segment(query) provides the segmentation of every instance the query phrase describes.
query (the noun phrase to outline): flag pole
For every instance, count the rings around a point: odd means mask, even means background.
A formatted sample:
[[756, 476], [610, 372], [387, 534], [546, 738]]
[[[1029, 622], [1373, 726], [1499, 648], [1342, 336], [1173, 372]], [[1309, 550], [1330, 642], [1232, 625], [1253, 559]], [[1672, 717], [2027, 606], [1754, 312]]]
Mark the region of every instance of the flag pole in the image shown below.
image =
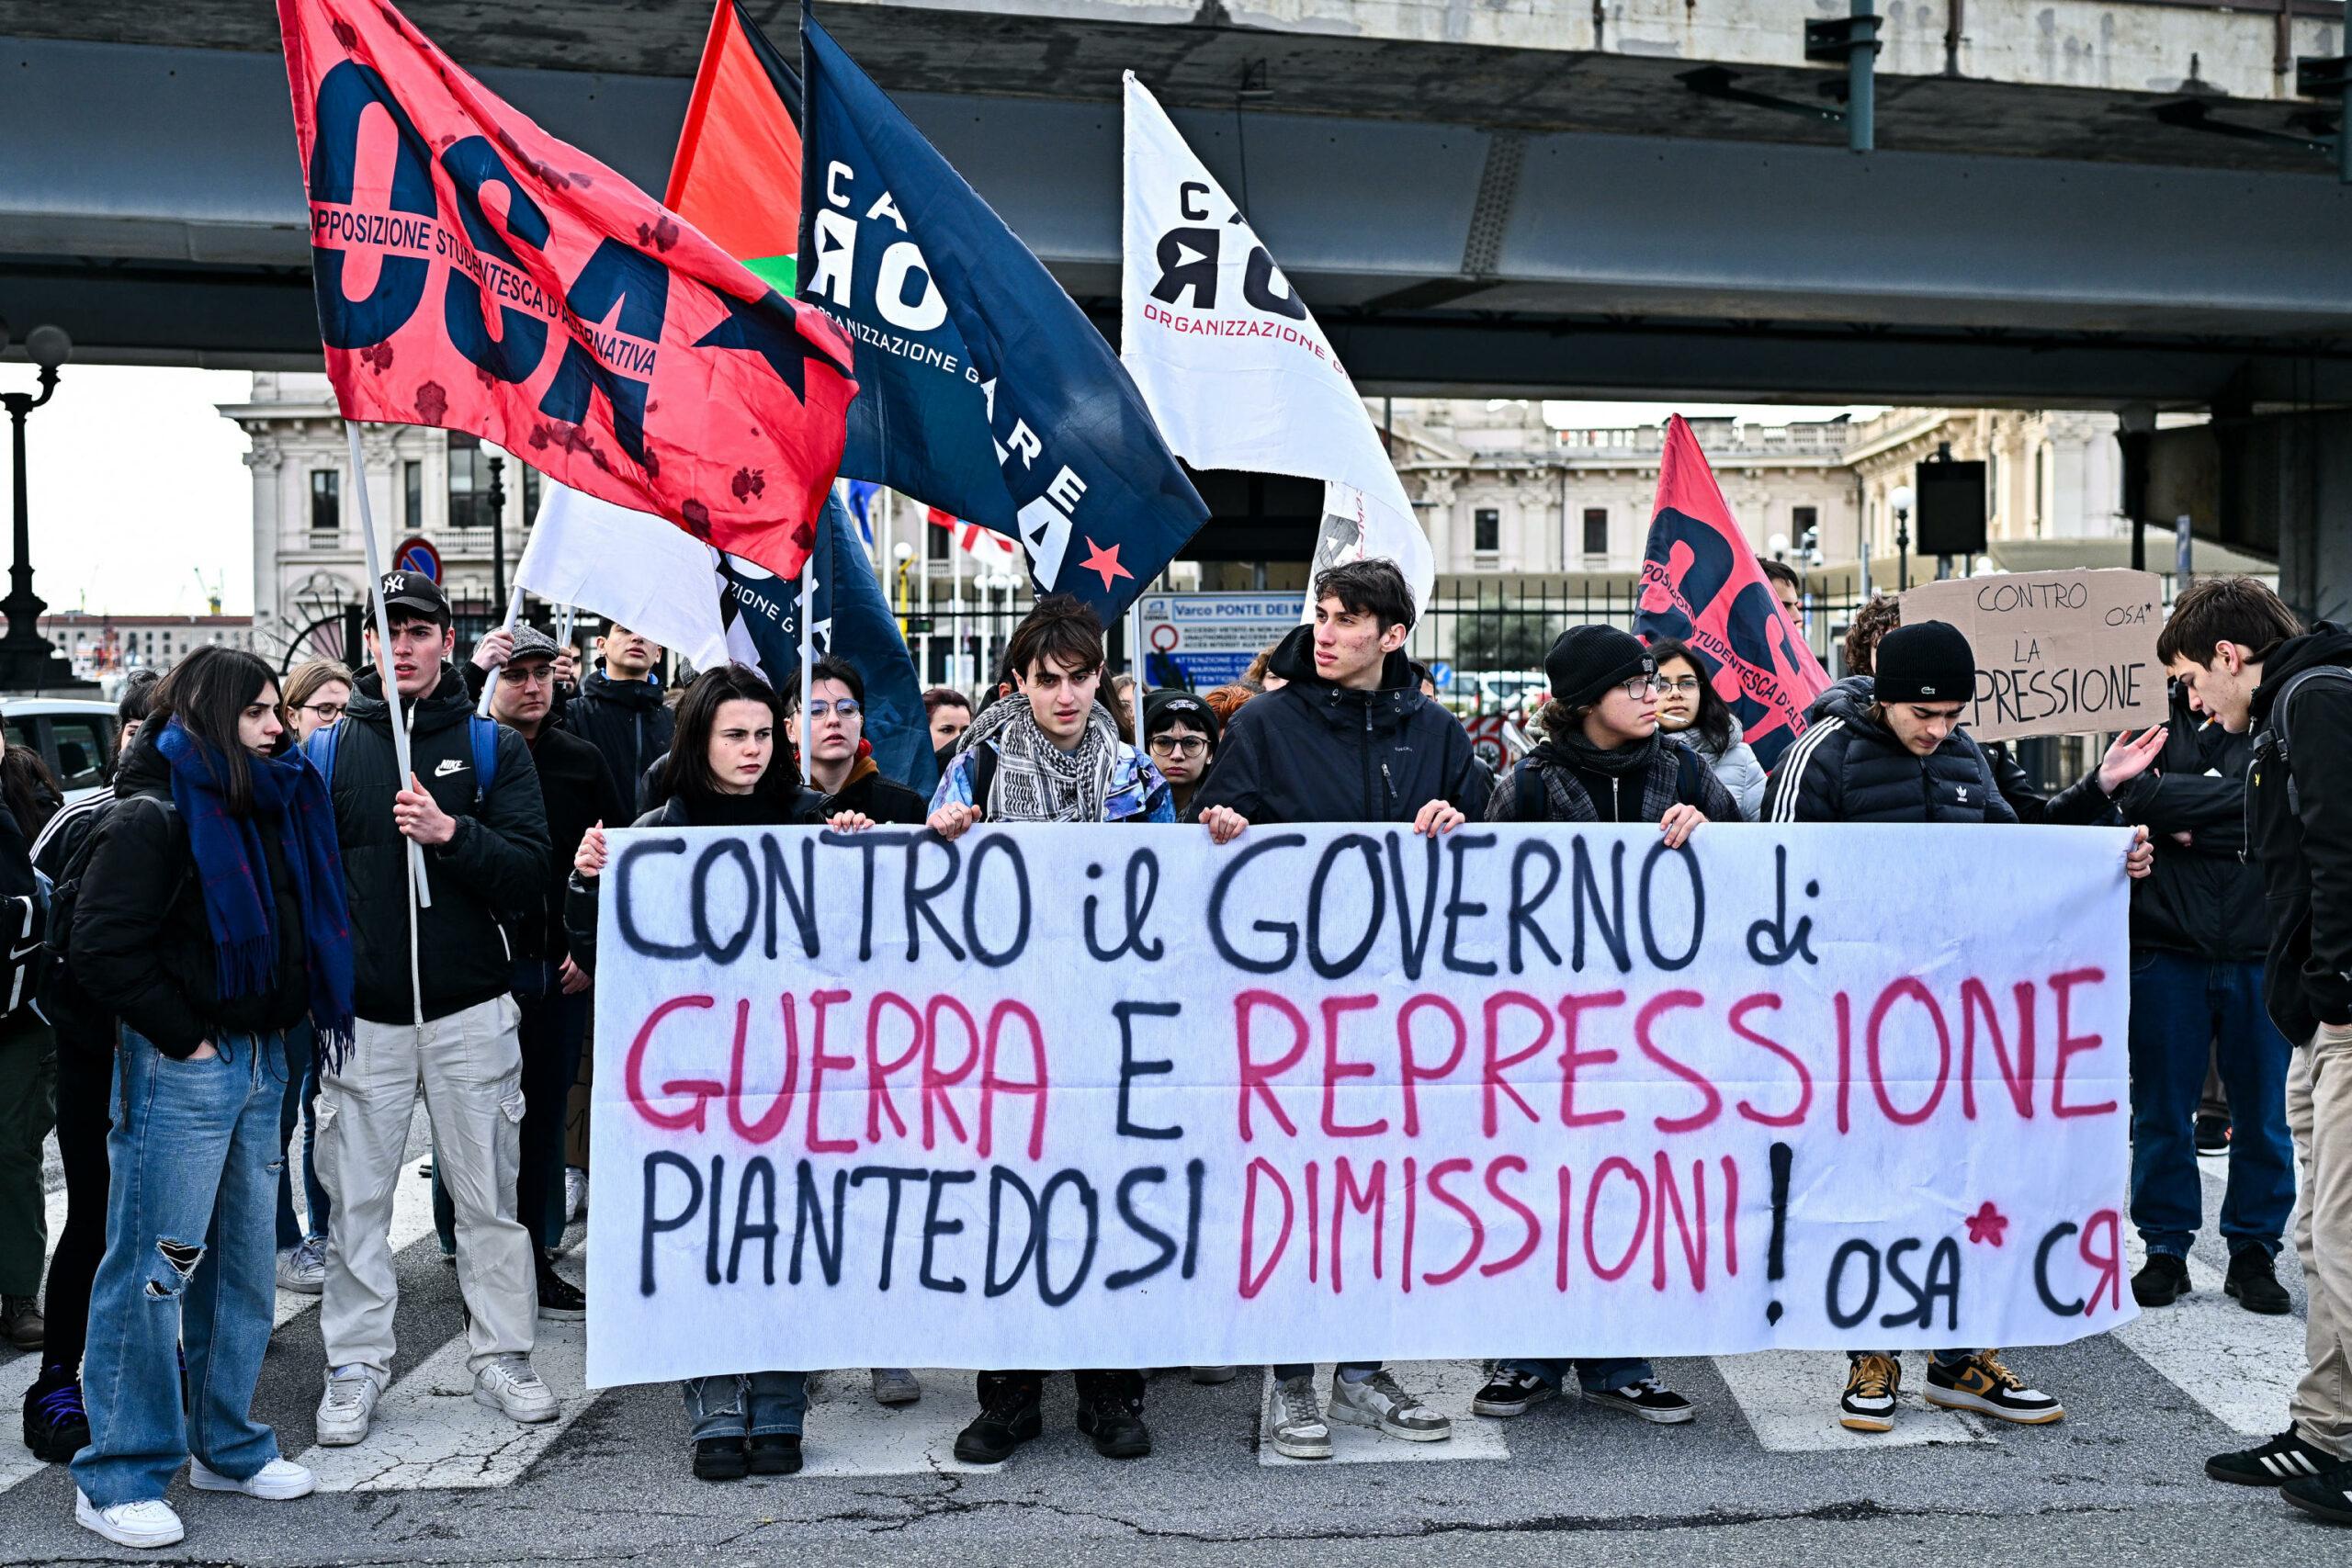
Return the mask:
[[962, 674], [966, 657], [964, 608], [962, 593], [962, 544], [952, 525], [949, 529], [951, 570], [951, 620], [954, 657], [954, 678], [951, 682], [965, 690], [977, 692], [984, 678], [976, 669], [968, 680]]
[[1133, 677], [1132, 695], [1134, 728], [1134, 750], [1139, 759], [1145, 754], [1144, 699], [1145, 690], [1141, 606], [1139, 599], [1127, 609], [1130, 672]]
[[[377, 635], [377, 664], [385, 697], [391, 710], [390, 725], [401, 789], [408, 788], [413, 775], [408, 732], [401, 716], [399, 693], [390, 656], [390, 631], [383, 589], [384, 570], [373, 522], [358, 423], [346, 419], [346, 433], [362, 528], [370, 602]], [[408, 861], [413, 899], [419, 909], [431, 908], [429, 886], [421, 845], [410, 839]]]
[[[511, 591], [503, 625], [510, 638], [517, 625], [525, 591], [518, 582]], [[477, 707], [477, 716], [485, 718], [490, 716], [493, 694], [503, 666], [489, 671]]]
[[806, 778], [806, 739], [808, 734], [808, 709], [813, 679], [815, 626], [821, 557], [831, 532], [831, 518], [820, 512], [817, 524], [816, 537], [804, 565], [801, 586], [800, 622], [799, 696], [803, 745], [802, 770]]

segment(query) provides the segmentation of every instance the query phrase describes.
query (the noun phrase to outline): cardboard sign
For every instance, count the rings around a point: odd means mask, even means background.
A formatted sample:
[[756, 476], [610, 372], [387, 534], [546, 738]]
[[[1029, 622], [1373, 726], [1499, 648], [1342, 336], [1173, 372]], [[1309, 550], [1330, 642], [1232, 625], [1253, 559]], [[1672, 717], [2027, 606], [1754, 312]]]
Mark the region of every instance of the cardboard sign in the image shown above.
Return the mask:
[[[1111, 1367], [1519, 1355], [1716, 1355], [1762, 1348], [2063, 1343], [2132, 1317], [2121, 1229], [2127, 1154], [2127, 835], [2120, 829], [1718, 825], [1669, 851], [1653, 827], [1466, 826], [1439, 840], [1389, 826], [1255, 827], [1220, 849], [1198, 827], [985, 826], [949, 844], [922, 830], [616, 830], [601, 897], [587, 1380], [593, 1387], [786, 1366]], [[1890, 921], [1888, 867], [1902, 867], [1899, 907], [1934, 918]]]
[[2155, 660], [2154, 647], [2165, 615], [2159, 579], [2152, 573], [2121, 570], [2075, 570], [1984, 576], [1927, 583], [1901, 596], [1904, 625], [1936, 619], [1956, 626], [1968, 638], [1976, 657], [1976, 690], [1967, 727], [1978, 740], [2135, 728], [2165, 720], [2168, 712], [2165, 672]]

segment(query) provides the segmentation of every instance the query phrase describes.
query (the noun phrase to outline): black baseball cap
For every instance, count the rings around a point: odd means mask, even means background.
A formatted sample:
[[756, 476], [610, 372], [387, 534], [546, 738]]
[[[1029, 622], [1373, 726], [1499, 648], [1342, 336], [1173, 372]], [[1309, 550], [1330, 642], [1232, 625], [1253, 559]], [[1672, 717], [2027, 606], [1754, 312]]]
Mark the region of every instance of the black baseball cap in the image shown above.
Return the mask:
[[384, 574], [380, 584], [388, 617], [391, 612], [403, 609], [429, 618], [445, 627], [451, 624], [452, 613], [448, 600], [437, 583], [423, 573], [406, 570], [393, 570]]
[[1181, 722], [1204, 734], [1213, 746], [1219, 740], [1221, 728], [1215, 711], [1197, 694], [1179, 688], [1165, 688], [1148, 693], [1143, 705], [1147, 739]]

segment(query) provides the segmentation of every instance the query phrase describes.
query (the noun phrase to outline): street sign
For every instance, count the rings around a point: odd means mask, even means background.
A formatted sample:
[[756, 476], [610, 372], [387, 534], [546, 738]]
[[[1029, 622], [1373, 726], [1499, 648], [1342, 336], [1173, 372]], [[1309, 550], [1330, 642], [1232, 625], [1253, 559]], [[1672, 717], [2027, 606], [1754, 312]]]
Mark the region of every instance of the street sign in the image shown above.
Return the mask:
[[1435, 660], [1430, 663], [1430, 668], [1434, 684], [1441, 690], [1448, 690], [1453, 686], [1454, 671], [1450, 662], [1443, 660]]
[[442, 581], [443, 565], [439, 550], [429, 541], [420, 536], [413, 536], [400, 543], [393, 555], [393, 568], [397, 570], [423, 574], [438, 585]]
[[1145, 651], [1147, 683], [1153, 686], [1184, 684], [1202, 691], [1238, 680], [1260, 651], [1300, 625], [1301, 594], [1293, 591], [1274, 593], [1204, 592], [1148, 594], [1138, 602]]

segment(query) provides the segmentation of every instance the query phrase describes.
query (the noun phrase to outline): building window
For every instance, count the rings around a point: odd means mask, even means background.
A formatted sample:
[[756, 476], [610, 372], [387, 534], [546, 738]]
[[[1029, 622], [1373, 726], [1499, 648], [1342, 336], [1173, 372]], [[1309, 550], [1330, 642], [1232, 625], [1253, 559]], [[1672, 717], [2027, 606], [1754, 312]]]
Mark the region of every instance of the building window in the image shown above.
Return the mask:
[[453, 431], [448, 436], [448, 525], [452, 528], [488, 528], [492, 522], [488, 504], [490, 482], [486, 458], [475, 435]]
[[542, 476], [537, 469], [527, 465], [520, 465], [524, 524], [526, 527], [534, 522], [540, 506], [542, 492]]
[[[953, 536], [953, 528], [940, 525], [935, 520], [926, 529], [928, 543], [926, 559], [935, 562], [949, 560]], [[934, 518], [937, 512], [933, 509]]]
[[2035, 454], [2031, 516], [2034, 537], [2041, 537], [2044, 532], [2045, 499], [2049, 449], [2044, 446], [2036, 447]]
[[1606, 556], [1609, 552], [1608, 513], [1606, 508], [1585, 508], [1582, 513], [1582, 550], [1586, 556]]
[[1496, 554], [1499, 548], [1499, 511], [1492, 508], [1480, 508], [1474, 511], [1474, 549], [1480, 554]]
[[310, 529], [313, 535], [340, 536], [339, 498], [339, 471], [329, 469], [311, 471]]
[[406, 531], [413, 536], [421, 533], [424, 525], [423, 497], [424, 493], [423, 463], [414, 459], [402, 462], [403, 511]]
[[1802, 548], [1808, 534], [1817, 534], [1818, 521], [1817, 508], [1813, 506], [1795, 506], [1791, 509], [1791, 531], [1793, 538]]

